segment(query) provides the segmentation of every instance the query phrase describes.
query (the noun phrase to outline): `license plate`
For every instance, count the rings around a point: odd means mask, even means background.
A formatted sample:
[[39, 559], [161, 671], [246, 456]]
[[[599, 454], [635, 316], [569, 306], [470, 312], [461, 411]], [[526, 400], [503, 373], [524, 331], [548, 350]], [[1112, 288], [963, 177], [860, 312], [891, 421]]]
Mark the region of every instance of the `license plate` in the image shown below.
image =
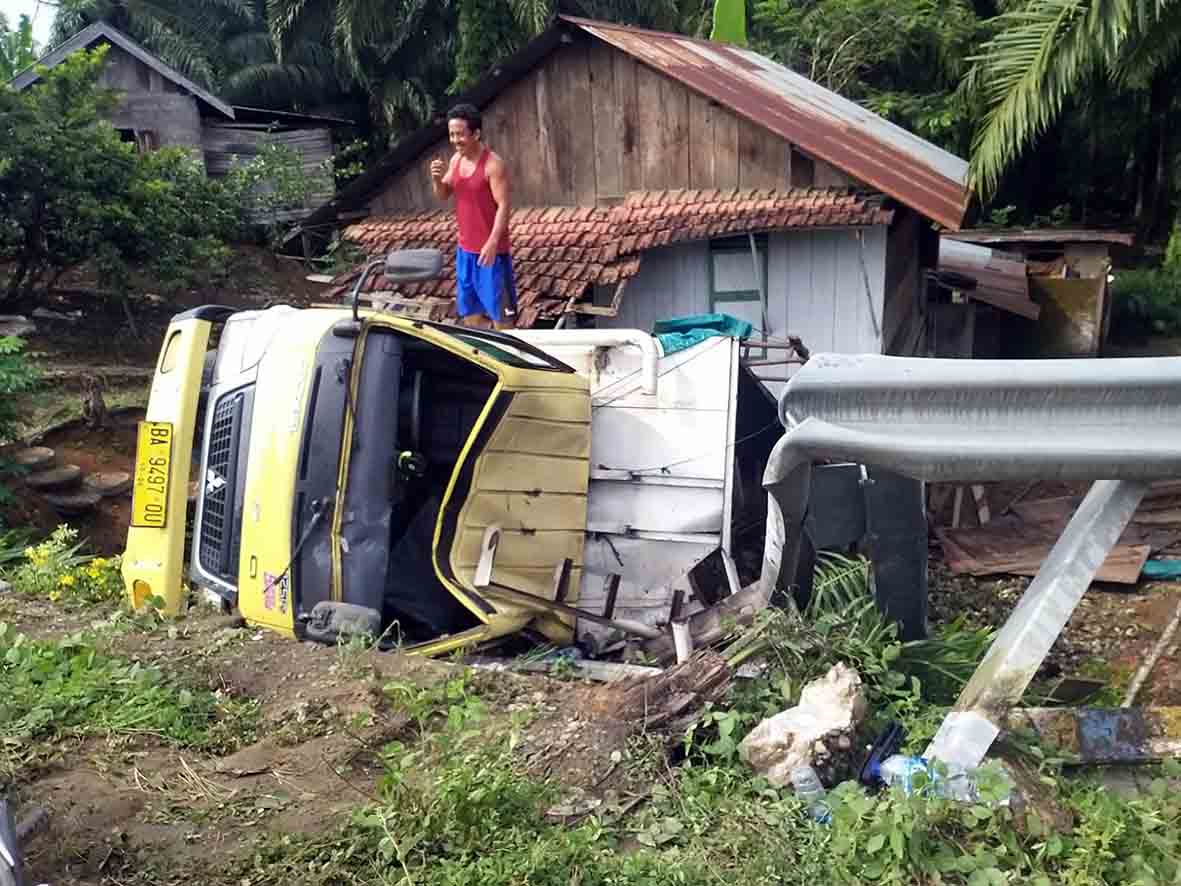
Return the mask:
[[168, 493], [170, 482], [171, 456], [173, 428], [172, 423], [146, 421], [139, 423], [136, 463], [134, 476], [131, 526], [165, 528], [167, 520]]

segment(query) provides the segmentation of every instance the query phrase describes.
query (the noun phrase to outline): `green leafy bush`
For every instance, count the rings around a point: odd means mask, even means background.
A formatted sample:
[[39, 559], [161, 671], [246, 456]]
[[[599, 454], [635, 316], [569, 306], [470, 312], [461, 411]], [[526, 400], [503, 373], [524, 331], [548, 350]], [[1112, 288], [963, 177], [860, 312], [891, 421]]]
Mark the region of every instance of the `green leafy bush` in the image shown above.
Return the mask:
[[1181, 268], [1166, 267], [1117, 271], [1112, 286], [1112, 337], [1116, 339], [1133, 339], [1151, 335], [1181, 335]]
[[20, 338], [13, 336], [0, 336], [0, 444], [12, 440], [18, 415], [17, 408], [21, 395], [35, 388], [39, 380], [39, 373], [24, 353], [25, 342]]

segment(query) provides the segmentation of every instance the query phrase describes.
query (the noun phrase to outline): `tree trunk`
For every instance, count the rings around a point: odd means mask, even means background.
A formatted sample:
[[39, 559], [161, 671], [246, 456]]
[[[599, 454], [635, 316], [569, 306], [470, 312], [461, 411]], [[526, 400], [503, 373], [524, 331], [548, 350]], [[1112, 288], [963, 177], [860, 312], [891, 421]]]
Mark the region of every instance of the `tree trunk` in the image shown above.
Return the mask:
[[1167, 198], [1169, 183], [1169, 173], [1167, 151], [1169, 132], [1169, 114], [1172, 98], [1169, 71], [1161, 70], [1152, 80], [1149, 91], [1149, 117], [1145, 135], [1141, 143], [1136, 208], [1136, 223], [1138, 234], [1142, 242], [1151, 238], [1159, 232], [1161, 215]]

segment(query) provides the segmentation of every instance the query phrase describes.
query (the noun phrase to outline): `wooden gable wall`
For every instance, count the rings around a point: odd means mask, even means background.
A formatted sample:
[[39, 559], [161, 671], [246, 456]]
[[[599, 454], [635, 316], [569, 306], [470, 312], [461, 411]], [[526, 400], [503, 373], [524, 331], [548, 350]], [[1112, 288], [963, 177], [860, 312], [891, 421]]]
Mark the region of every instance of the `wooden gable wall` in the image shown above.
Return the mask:
[[[807, 157], [779, 136], [739, 116], [616, 49], [585, 35], [559, 48], [530, 73], [500, 94], [484, 110], [484, 141], [507, 161], [512, 181], [514, 206], [609, 205], [633, 190], [732, 188], [773, 188], [852, 185], [853, 181], [823, 161]], [[392, 178], [369, 204], [370, 213], [391, 214], [439, 207], [430, 189], [429, 166], [432, 158], [449, 158], [452, 149], [444, 138]]]

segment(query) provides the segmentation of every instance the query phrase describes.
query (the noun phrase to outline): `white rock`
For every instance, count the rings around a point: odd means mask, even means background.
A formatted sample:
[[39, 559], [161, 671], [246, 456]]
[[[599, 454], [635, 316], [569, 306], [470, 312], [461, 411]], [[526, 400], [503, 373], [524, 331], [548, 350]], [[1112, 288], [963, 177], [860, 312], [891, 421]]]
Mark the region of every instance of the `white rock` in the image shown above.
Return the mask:
[[824, 677], [810, 683], [802, 690], [800, 704], [763, 721], [751, 731], [739, 746], [740, 757], [773, 784], [780, 786], [790, 784], [790, 772], [798, 766], [812, 763], [815, 747], [825, 748], [824, 738], [835, 732], [847, 735], [853, 732], [865, 717], [867, 706], [859, 674], [842, 663], [838, 663]]
[[0, 578], [0, 594], [6, 593], [10, 591], [12, 587], [10, 583]]

